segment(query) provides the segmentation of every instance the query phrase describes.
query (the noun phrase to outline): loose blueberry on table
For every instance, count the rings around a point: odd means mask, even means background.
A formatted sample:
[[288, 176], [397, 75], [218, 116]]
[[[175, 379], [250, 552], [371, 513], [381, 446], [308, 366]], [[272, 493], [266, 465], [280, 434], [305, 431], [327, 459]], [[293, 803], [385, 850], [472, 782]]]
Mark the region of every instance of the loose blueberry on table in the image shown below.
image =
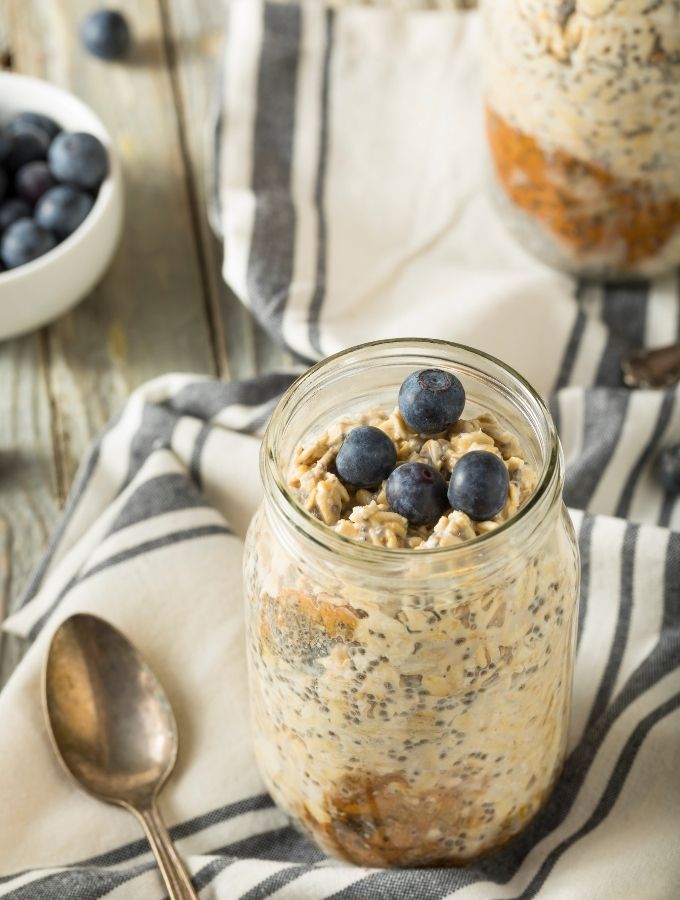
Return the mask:
[[119, 11], [107, 9], [102, 9], [91, 14], [83, 23], [81, 27], [81, 40], [84, 46], [92, 55], [105, 60], [114, 60], [119, 59], [126, 55], [131, 45], [131, 37], [129, 27], [125, 18]]
[[22, 111], [0, 124], [0, 271], [16, 268], [42, 256], [75, 231], [92, 209], [98, 191], [108, 172], [109, 164], [107, 152], [100, 140], [91, 134], [65, 132], [57, 122], [45, 114], [32, 111]]
[[410, 373], [398, 393], [398, 408], [391, 413], [375, 408], [339, 419], [298, 449], [289, 472], [289, 483], [302, 507], [344, 536], [392, 548], [426, 549], [463, 542], [490, 531], [515, 514], [535, 489], [538, 480], [516, 437], [504, 428], [489, 411], [466, 419], [462, 418], [466, 400], [464, 387], [454, 373], [434, 367]]

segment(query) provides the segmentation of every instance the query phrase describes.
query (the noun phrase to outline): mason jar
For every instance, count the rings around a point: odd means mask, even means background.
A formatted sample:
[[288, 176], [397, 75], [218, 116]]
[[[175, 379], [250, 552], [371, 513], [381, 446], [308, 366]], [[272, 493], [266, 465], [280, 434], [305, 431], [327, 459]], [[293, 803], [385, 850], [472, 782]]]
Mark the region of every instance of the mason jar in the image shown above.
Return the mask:
[[483, 64], [487, 135], [490, 148], [492, 191], [505, 222], [525, 247], [550, 265], [581, 275], [612, 278], [654, 276], [680, 264], [680, 5], [674, 0], [481, 0], [484, 26]]
[[[413, 339], [369, 343], [327, 358], [297, 380], [280, 402], [267, 429], [260, 455], [265, 498], [249, 529], [245, 551], [246, 612], [250, 691], [255, 753], [270, 795], [326, 853], [367, 866], [461, 865], [505, 843], [531, 820], [549, 795], [563, 762], [570, 706], [579, 577], [577, 544], [562, 498], [564, 461], [547, 406], [525, 380], [500, 362], [470, 348], [438, 341]], [[451, 370], [466, 389], [465, 417], [489, 411], [518, 438], [539, 479], [536, 491], [512, 519], [469, 542], [435, 549], [390, 549], [348, 539], [302, 510], [285, 477], [296, 447], [340, 417], [378, 405], [391, 410], [404, 377], [427, 366]]]

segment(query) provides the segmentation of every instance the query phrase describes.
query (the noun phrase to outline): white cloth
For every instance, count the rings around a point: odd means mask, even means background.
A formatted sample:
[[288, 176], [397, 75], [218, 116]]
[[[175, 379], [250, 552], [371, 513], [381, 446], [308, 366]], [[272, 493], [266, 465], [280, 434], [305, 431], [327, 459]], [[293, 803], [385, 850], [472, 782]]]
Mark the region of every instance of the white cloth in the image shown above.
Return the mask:
[[493, 211], [484, 184], [485, 159], [478, 51], [480, 24], [476, 14], [434, 11], [404, 13], [364, 6], [329, 10], [321, 3], [265, 6], [264, 15], [255, 15], [249, 0], [231, 3], [231, 29], [224, 76], [225, 133], [219, 177], [221, 218], [226, 246], [224, 277], [276, 337], [305, 357], [315, 358], [374, 337], [441, 336], [478, 347], [515, 366], [542, 391], [550, 391], [557, 379], [564, 341], [576, 314], [573, 281], [533, 261], [510, 237]]
[[619, 386], [618, 361], [622, 348], [667, 340], [679, 329], [675, 283], [582, 289], [533, 261], [507, 237], [483, 194], [477, 66], [478, 26], [476, 14], [396, 12], [351, 7], [329, 12], [320, 4], [263, 6], [258, 0], [233, 0], [218, 141], [219, 214], [226, 242], [225, 275], [277, 337], [308, 358], [366, 339], [411, 334], [453, 338], [495, 353], [520, 369], [551, 397], [569, 465], [567, 496], [579, 534], [583, 565], [582, 609], [569, 760], [552, 799], [529, 830], [493, 857], [460, 870], [376, 871], [328, 861], [295, 831], [265, 794], [253, 761], [248, 726], [240, 573], [242, 538], [260, 494], [255, 436], [291, 376], [282, 374], [232, 386], [190, 376], [166, 376], [138, 390], [83, 463], [60, 528], [8, 628], [33, 640], [26, 656], [0, 695], [0, 896], [21, 900], [103, 897], [125, 900], [156, 900], [164, 895], [159, 875], [131, 817], [76, 790], [52, 756], [42, 718], [39, 675], [49, 639], [58, 622], [76, 610], [91, 610], [114, 622], [137, 644], [166, 687], [177, 715], [180, 735], [179, 765], [161, 796], [161, 806], [202, 897], [292, 900], [412, 900], [544, 897], [556, 900], [667, 900], [680, 884], [680, 770], [677, 764], [680, 718], [680, 535], [664, 526], [677, 526], [678, 506], [659, 489], [652, 470], [658, 446], [680, 438], [680, 413], [674, 392], [629, 392]]

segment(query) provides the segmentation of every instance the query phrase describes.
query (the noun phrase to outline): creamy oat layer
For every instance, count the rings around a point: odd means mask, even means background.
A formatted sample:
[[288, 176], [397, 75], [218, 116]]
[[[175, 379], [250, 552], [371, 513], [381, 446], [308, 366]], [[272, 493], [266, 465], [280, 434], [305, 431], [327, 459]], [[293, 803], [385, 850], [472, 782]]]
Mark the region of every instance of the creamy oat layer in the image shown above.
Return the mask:
[[498, 184], [510, 203], [497, 194], [507, 222], [526, 247], [551, 264], [594, 277], [633, 274], [651, 277], [672, 267], [680, 260], [680, 127], [680, 6], [672, 0], [650, 3], [637, 0], [484, 0], [486, 42], [484, 57], [487, 131]]
[[618, 178], [653, 182], [656, 188], [677, 195], [680, 147], [680, 6], [673, 0], [569, 0], [559, 3], [552, 0], [483, 0], [488, 41], [485, 59], [487, 97], [490, 107], [511, 126], [540, 139], [546, 149], [561, 150], [579, 159], [596, 163]]
[[[458, 544], [493, 530], [516, 513], [536, 489], [537, 479], [535, 471], [525, 459], [517, 438], [502, 427], [491, 413], [484, 413], [473, 419], [461, 419], [444, 433], [434, 436], [415, 433], [407, 426], [397, 408], [390, 414], [376, 407], [364, 413], [343, 417], [334, 423], [320, 435], [305, 443], [297, 450], [288, 477], [289, 484], [301, 506], [343, 536], [390, 548], [427, 549]], [[402, 516], [390, 509], [385, 492], [386, 480], [374, 490], [354, 488], [342, 482], [334, 471], [334, 461], [348, 432], [359, 425], [372, 425], [384, 431], [396, 445], [398, 462], [418, 462], [430, 464], [448, 479], [455, 464], [466, 453], [476, 450], [488, 451], [502, 458], [508, 470], [510, 482], [507, 503], [494, 520], [476, 522], [460, 511], [452, 510], [430, 525], [413, 526]]]
[[312, 558], [297, 559], [280, 547], [263, 510], [255, 521], [256, 546], [247, 571], [249, 660], [255, 751], [268, 788], [278, 804], [297, 819], [326, 852], [365, 865], [455, 865], [464, 863], [503, 844], [526, 825], [547, 798], [562, 763], [567, 735], [577, 575], [574, 555], [560, 521], [553, 522], [541, 538], [488, 577], [453, 570], [445, 583], [422, 582], [418, 588], [360, 577], [339, 560], [333, 581], [316, 575]]
[[[282, 543], [265, 507], [254, 520], [246, 570], [249, 662], [255, 750], [266, 784], [277, 803], [298, 821], [326, 852], [365, 865], [458, 865], [501, 846], [531, 819], [546, 799], [562, 763], [567, 735], [577, 582], [576, 560], [563, 515], [559, 510], [526, 543], [499, 546], [487, 567], [471, 569], [452, 560], [438, 574], [421, 554], [414, 553], [402, 579], [390, 578], [376, 566], [357, 571], [349, 551], [321, 567], [313, 552]], [[517, 440], [488, 413], [463, 421], [435, 438], [411, 433], [398, 414], [376, 410], [339, 420], [296, 453], [289, 477], [306, 509], [343, 535], [384, 546], [419, 547], [453, 545], [493, 528], [517, 511], [536, 487], [536, 476]], [[399, 460], [427, 461], [447, 476], [458, 458], [472, 449], [488, 450], [503, 458], [510, 474], [510, 494], [505, 508], [493, 522], [477, 523], [451, 512], [432, 526], [416, 529], [387, 509], [383, 488], [371, 492], [346, 489], [331, 470], [344, 435], [358, 424], [372, 424], [385, 430], [396, 444]]]

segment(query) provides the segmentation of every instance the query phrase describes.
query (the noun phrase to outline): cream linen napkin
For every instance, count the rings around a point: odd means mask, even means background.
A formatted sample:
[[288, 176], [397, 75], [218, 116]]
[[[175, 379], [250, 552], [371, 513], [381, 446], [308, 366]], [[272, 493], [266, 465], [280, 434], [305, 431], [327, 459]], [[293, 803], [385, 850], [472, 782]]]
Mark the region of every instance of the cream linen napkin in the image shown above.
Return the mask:
[[62, 618], [76, 610], [92, 610], [116, 623], [137, 643], [164, 682], [177, 712], [181, 737], [180, 760], [160, 803], [203, 897], [296, 900], [391, 898], [518, 898], [666, 900], [680, 884], [678, 742], [680, 735], [680, 535], [678, 504], [659, 489], [652, 470], [658, 447], [680, 438], [680, 413], [675, 392], [629, 392], [619, 385], [619, 355], [627, 347], [664, 342], [679, 331], [675, 278], [638, 286], [582, 286], [535, 263], [508, 238], [484, 194], [476, 14], [277, 4], [233, 0], [217, 133], [216, 211], [225, 239], [225, 277], [277, 338], [307, 359], [365, 339], [402, 335], [434, 336], [467, 342], [512, 362], [550, 397], [568, 461], [567, 496], [579, 534], [583, 565], [582, 611], [569, 760], [554, 795], [531, 827], [505, 850], [463, 870], [371, 871], [325, 860], [272, 805], [254, 768], [248, 731], [241, 606], [241, 539], [260, 494], [255, 437], [291, 376], [283, 374], [236, 386], [170, 375], [137, 391], [85, 460], [59, 531], [8, 627], [34, 641], [0, 698], [0, 895], [15, 898], [161, 898], [164, 889], [133, 820], [75, 790], [51, 757], [40, 710], [40, 669], [50, 634]]

